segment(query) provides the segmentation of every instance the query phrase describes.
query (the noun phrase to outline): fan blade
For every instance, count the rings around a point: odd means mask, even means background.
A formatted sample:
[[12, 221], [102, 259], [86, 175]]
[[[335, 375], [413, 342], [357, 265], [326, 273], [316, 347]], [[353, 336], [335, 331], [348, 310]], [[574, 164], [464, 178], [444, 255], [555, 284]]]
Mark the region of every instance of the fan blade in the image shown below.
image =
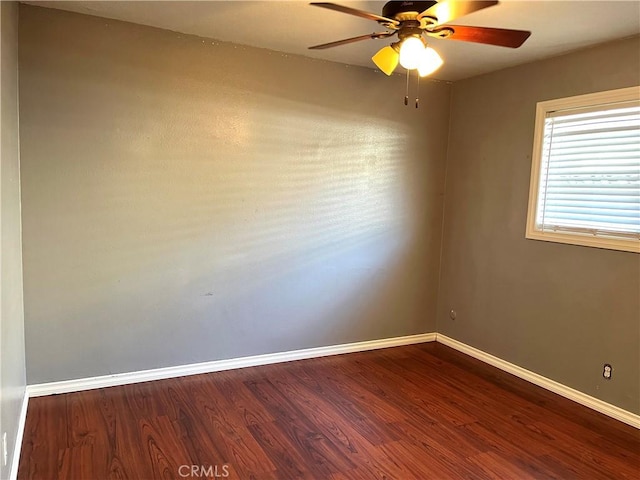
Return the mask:
[[309, 4], [315, 6], [316, 6], [332, 10], [357, 16], [374, 21], [386, 23], [390, 23], [396, 25], [400, 23], [395, 20], [371, 13], [364, 11], [332, 3], [326, 2], [314, 2]]
[[393, 35], [397, 32], [382, 32], [380, 33], [374, 33], [345, 39], [328, 43], [307, 47], [310, 49], [325, 49], [347, 44], [370, 39], [375, 39], [388, 37]]
[[532, 33], [528, 31], [470, 26], [448, 25], [444, 29], [450, 29], [454, 32], [445, 38], [450, 39], [478, 43], [514, 48], [520, 47]]
[[424, 17], [432, 17], [437, 19], [436, 25], [444, 24], [458, 18], [469, 14], [498, 4], [498, 1], [467, 1], [443, 0], [419, 14], [417, 18], [419, 20]]

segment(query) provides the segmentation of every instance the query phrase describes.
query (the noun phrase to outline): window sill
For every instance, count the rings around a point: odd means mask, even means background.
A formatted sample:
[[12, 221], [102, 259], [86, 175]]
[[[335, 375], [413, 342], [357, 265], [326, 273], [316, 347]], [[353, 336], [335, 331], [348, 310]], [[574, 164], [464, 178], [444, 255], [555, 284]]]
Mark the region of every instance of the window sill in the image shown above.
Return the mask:
[[640, 253], [640, 240], [629, 239], [598, 237], [587, 234], [575, 233], [565, 233], [550, 231], [530, 230], [528, 229], [526, 233], [526, 239], [539, 240], [567, 244], [607, 249], [636, 253]]

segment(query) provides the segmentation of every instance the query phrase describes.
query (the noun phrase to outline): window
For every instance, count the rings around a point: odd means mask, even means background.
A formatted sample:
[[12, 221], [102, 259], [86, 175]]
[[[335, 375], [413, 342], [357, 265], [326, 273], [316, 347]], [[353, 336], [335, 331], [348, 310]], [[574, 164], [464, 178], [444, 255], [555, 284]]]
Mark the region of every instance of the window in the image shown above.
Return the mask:
[[636, 252], [640, 252], [640, 86], [537, 103], [526, 238]]

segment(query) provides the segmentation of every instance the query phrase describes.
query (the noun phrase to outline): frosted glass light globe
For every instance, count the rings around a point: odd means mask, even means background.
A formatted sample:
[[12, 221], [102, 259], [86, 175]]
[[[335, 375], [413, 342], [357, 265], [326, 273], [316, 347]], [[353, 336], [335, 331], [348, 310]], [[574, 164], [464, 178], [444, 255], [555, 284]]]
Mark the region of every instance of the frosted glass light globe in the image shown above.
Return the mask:
[[443, 63], [443, 61], [439, 54], [431, 47], [426, 47], [422, 53], [418, 66], [417, 66], [419, 75], [422, 77], [426, 76], [436, 71]]
[[425, 47], [421, 39], [417, 37], [407, 37], [402, 43], [400, 49], [400, 64], [405, 68], [409, 70], [417, 68], [425, 48]]

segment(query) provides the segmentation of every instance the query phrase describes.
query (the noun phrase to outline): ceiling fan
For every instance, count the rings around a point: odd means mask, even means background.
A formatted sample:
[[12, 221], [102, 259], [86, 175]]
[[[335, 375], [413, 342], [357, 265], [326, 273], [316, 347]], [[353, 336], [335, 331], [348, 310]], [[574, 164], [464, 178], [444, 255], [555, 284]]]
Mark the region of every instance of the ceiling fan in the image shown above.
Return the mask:
[[443, 64], [443, 60], [435, 50], [428, 45], [424, 37], [434, 37], [440, 39], [449, 39], [514, 48], [520, 47], [530, 35], [528, 31], [473, 26], [451, 25], [451, 21], [469, 14], [498, 4], [498, 1], [443, 0], [439, 2], [433, 1], [390, 1], [385, 4], [380, 15], [328, 2], [316, 2], [311, 5], [357, 16], [375, 21], [385, 27], [387, 31], [359, 36], [313, 46], [308, 49], [325, 49], [369, 39], [390, 38], [397, 34], [398, 40], [378, 51], [372, 58], [377, 67], [387, 75], [391, 75], [399, 63], [408, 70], [417, 70], [420, 76], [426, 76], [434, 72]]

